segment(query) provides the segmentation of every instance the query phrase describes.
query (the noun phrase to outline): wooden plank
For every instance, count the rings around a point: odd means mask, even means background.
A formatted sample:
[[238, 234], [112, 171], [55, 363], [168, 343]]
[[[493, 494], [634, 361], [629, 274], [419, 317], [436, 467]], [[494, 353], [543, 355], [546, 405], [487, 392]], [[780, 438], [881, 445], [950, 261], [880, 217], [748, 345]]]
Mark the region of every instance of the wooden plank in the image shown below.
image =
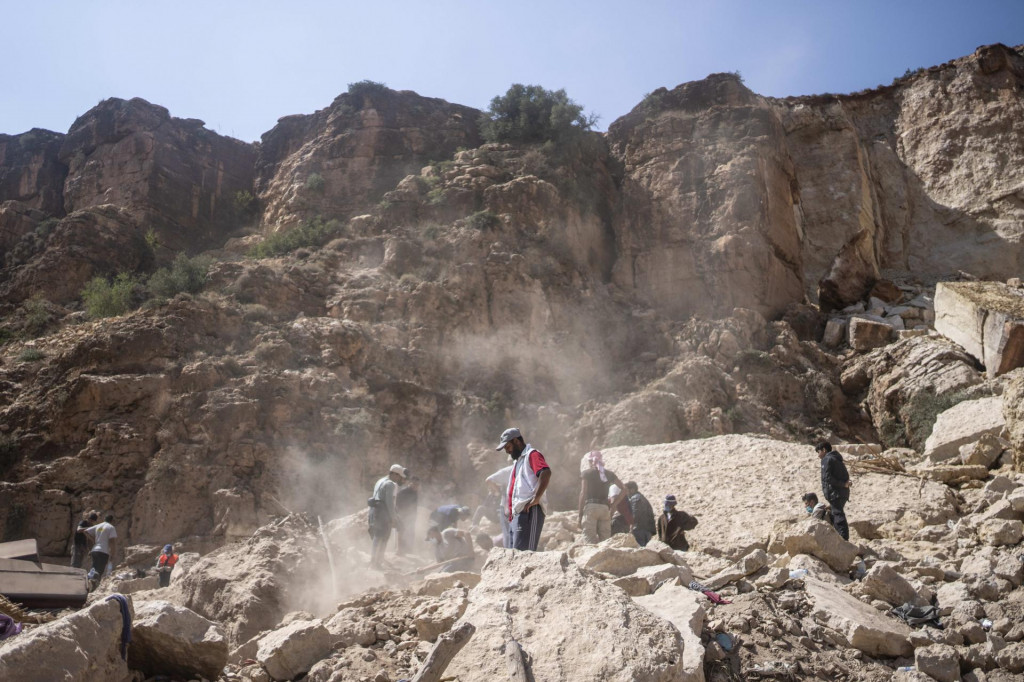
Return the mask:
[[8, 559], [0, 559], [0, 593], [10, 600], [30, 608], [46, 608], [79, 607], [84, 604], [88, 593], [87, 575], [84, 570], [49, 564], [38, 564], [28, 561]]
[[12, 559], [39, 562], [37, 542], [34, 538], [20, 540], [0, 543], [0, 559]]

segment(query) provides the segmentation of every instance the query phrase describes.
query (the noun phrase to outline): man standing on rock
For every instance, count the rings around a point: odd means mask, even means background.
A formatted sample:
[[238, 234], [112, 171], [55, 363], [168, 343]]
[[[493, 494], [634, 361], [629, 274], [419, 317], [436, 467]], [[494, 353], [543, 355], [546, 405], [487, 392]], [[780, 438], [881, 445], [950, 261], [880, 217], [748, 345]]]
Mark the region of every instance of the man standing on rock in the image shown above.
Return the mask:
[[101, 580], [109, 561], [113, 560], [116, 552], [117, 538], [116, 528], [112, 525], [114, 518], [112, 514], [108, 514], [103, 522], [85, 530], [86, 534], [93, 540], [94, 544], [90, 553], [92, 562], [92, 567], [95, 571], [97, 583]]
[[393, 464], [390, 469], [389, 474], [377, 481], [372, 495], [368, 502], [370, 508], [369, 513], [369, 529], [372, 541], [371, 567], [381, 568], [384, 563], [384, 555], [391, 533], [392, 528], [400, 528], [401, 524], [397, 513], [396, 498], [398, 485], [404, 481], [406, 476], [406, 468], [398, 464]]
[[621, 489], [625, 488], [613, 471], [605, 468], [601, 452], [596, 450], [588, 453], [581, 459], [581, 486], [578, 507], [578, 523], [581, 527], [584, 540], [587, 544], [596, 544], [611, 537], [611, 508], [615, 508], [625, 495], [624, 491], [610, 500], [609, 489], [613, 484]]
[[826, 441], [819, 442], [815, 449], [821, 463], [821, 479], [823, 494], [831, 508], [833, 526], [844, 540], [849, 540], [849, 530], [844, 508], [849, 498], [850, 478], [842, 457], [838, 452], [834, 451], [830, 443]]
[[519, 429], [514, 427], [503, 431], [497, 450], [504, 450], [513, 460], [513, 467], [506, 493], [504, 512], [510, 521], [513, 549], [536, 551], [543, 527], [547, 500], [545, 492], [550, 480], [551, 471], [543, 455], [524, 440]]
[[91, 511], [79, 524], [74, 533], [71, 562], [71, 566], [75, 568], [82, 568], [86, 554], [89, 552], [90, 542], [89, 538], [86, 533], [87, 529], [95, 525], [99, 518], [97, 513]]

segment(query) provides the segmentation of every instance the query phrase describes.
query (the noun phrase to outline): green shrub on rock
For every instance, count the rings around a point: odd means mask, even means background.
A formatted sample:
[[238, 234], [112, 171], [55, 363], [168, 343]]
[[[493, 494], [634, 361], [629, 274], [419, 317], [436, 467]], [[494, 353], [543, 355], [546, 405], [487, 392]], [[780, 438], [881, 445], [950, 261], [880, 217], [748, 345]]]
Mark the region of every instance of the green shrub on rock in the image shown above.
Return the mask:
[[584, 114], [583, 106], [570, 99], [564, 89], [551, 91], [537, 85], [513, 84], [505, 94], [492, 99], [489, 109], [481, 116], [480, 125], [483, 136], [488, 142], [533, 143], [553, 142], [558, 143], [570, 141], [593, 127], [597, 121], [597, 116]]
[[112, 282], [103, 277], [95, 277], [86, 285], [81, 294], [87, 315], [94, 319], [123, 315], [136, 307], [138, 300], [137, 289], [140, 283], [136, 277], [129, 273], [123, 272], [117, 275]]
[[180, 293], [186, 293], [195, 294], [202, 290], [207, 280], [208, 272], [212, 261], [209, 257], [201, 256], [190, 258], [183, 253], [178, 253], [170, 268], [161, 268], [151, 275], [147, 283], [150, 294], [156, 298], [168, 299]]

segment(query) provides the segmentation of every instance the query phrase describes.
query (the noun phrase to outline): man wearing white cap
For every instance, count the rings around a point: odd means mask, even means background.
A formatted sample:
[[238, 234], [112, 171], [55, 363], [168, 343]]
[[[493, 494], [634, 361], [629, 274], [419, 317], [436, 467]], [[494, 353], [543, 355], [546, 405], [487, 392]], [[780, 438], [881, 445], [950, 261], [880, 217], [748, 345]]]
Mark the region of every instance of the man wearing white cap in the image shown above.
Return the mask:
[[392, 529], [400, 527], [400, 520], [397, 514], [396, 505], [397, 485], [405, 480], [406, 474], [406, 468], [398, 464], [393, 464], [390, 468], [388, 475], [379, 479], [375, 485], [372, 496], [368, 501], [369, 509], [369, 530], [372, 540], [371, 566], [378, 568], [382, 567], [384, 554]]
[[504, 450], [513, 460], [513, 466], [502, 509], [510, 523], [513, 549], [536, 551], [544, 522], [547, 500], [545, 492], [550, 480], [551, 471], [543, 455], [524, 440], [519, 429], [512, 427], [503, 432], [497, 450]]

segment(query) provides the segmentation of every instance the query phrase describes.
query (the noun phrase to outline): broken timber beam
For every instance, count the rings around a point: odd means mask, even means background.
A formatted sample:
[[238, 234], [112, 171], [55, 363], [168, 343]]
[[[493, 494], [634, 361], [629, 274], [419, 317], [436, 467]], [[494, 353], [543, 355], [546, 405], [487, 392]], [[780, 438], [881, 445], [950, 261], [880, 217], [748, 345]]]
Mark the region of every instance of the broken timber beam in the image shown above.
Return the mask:
[[475, 626], [468, 622], [463, 622], [439, 637], [420, 670], [412, 680], [412, 682], [438, 682], [452, 660], [467, 643], [475, 632]]

